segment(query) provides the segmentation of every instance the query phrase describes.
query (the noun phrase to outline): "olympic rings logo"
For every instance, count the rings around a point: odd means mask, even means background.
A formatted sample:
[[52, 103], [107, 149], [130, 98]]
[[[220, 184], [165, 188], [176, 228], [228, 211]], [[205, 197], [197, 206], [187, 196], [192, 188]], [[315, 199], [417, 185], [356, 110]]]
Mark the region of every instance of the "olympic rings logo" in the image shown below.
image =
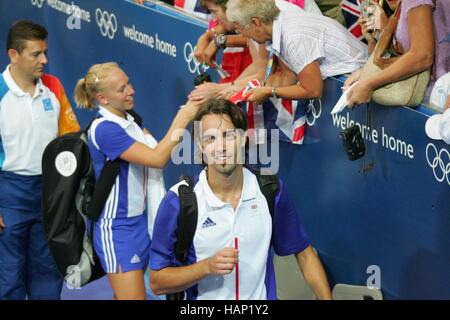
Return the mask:
[[[322, 112], [322, 108], [321, 99], [317, 99], [318, 103], [319, 102], [317, 106], [315, 104], [316, 99], [310, 99], [307, 108], [306, 116], [306, 120], [309, 126], [313, 126], [318, 118], [320, 117]], [[311, 117], [312, 115], [312, 119], [310, 122]]]
[[184, 55], [185, 61], [186, 61], [190, 72], [194, 74], [195, 73], [201, 74], [200, 73], [200, 65], [202, 65], [202, 66], [203, 72], [207, 70], [209, 67], [205, 64], [203, 65], [195, 58], [194, 52], [196, 47], [193, 47], [191, 43], [187, 42], [184, 46]]
[[39, 7], [37, 8], [42, 8], [43, 6], [44, 0], [31, 0], [31, 4], [34, 6]]
[[431, 143], [429, 143], [426, 148], [426, 158], [429, 165], [432, 169], [435, 177], [438, 182], [443, 182], [445, 179], [450, 186], [450, 153], [444, 148], [438, 152], [437, 148]]
[[107, 10], [103, 11], [97, 7], [96, 12], [96, 20], [97, 24], [100, 28], [101, 33], [104, 37], [108, 37], [110, 40], [114, 39], [115, 34], [117, 31], [118, 25], [116, 16], [112, 13], [111, 14], [106, 11]]

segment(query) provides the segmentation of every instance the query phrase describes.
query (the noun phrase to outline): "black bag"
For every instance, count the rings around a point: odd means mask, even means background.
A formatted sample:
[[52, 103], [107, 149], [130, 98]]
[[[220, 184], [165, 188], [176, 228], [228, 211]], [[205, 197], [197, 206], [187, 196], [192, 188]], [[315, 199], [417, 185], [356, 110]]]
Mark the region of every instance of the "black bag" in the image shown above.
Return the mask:
[[[179, 181], [186, 181], [189, 185], [181, 184], [178, 189], [180, 206], [180, 212], [178, 220], [178, 226], [177, 241], [175, 244], [175, 255], [178, 261], [185, 265], [187, 264], [187, 256], [194, 237], [198, 218], [198, 209], [196, 196], [194, 190], [194, 178], [183, 174]], [[261, 191], [266, 199], [272, 220], [274, 216], [275, 204], [275, 198], [280, 190], [278, 179], [276, 175], [261, 175], [259, 171], [252, 170], [256, 177]], [[185, 297], [185, 291], [168, 294], [166, 296], [166, 300], [183, 300]]]
[[[64, 279], [70, 286], [78, 288], [105, 275], [93, 247], [92, 232], [95, 222], [100, 216], [110, 192], [115, 182], [119, 172], [119, 159], [106, 162], [96, 184], [93, 167], [87, 143], [90, 124], [87, 128], [78, 132], [68, 133], [51, 141], [44, 151], [42, 162], [43, 190], [43, 224], [48, 246], [58, 269]], [[135, 112], [130, 111], [138, 125], [142, 120]], [[91, 219], [91, 238], [88, 229], [87, 218]]]

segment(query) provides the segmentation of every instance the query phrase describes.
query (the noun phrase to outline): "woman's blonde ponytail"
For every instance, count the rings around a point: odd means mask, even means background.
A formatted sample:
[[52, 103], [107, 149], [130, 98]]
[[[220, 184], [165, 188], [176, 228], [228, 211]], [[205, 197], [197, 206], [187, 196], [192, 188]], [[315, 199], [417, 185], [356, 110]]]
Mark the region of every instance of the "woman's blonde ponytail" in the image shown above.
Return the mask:
[[98, 104], [96, 97], [97, 93], [101, 92], [102, 89], [105, 85], [105, 80], [113, 69], [119, 68], [116, 62], [110, 62], [106, 63], [93, 65], [89, 70], [85, 78], [79, 79], [76, 85], [74, 92], [74, 96], [76, 104], [80, 107], [91, 110], [96, 108]]

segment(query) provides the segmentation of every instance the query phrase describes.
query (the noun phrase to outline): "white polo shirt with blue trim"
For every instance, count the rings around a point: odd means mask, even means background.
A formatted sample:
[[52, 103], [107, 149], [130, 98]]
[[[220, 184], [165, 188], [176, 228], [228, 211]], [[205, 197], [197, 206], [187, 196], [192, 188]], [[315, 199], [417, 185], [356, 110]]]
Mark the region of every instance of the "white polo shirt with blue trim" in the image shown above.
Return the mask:
[[[309, 242], [291, 198], [287, 193], [280, 179], [280, 191], [275, 200], [275, 211], [273, 225], [266, 199], [260, 189], [255, 175], [245, 168], [243, 168], [244, 178], [242, 194], [236, 212], [231, 205], [222, 201], [213, 193], [208, 184], [205, 169], [201, 172], [195, 185], [194, 190], [196, 194], [198, 207], [198, 218], [196, 230], [192, 245], [188, 253], [187, 261], [189, 265], [213, 256], [219, 251], [226, 247], [234, 247], [234, 238], [238, 237], [239, 255], [239, 298], [244, 300], [251, 299], [259, 300], [270, 299], [276, 299], [276, 288], [272, 254], [270, 248], [272, 244], [277, 254], [282, 256], [299, 253], [308, 246]], [[187, 182], [181, 182], [171, 188], [161, 203], [156, 217], [150, 255], [150, 268], [155, 271], [172, 266], [181, 266], [180, 262], [176, 260], [174, 250], [178, 226], [179, 206], [178, 189], [179, 185]], [[206, 277], [191, 288], [187, 290], [187, 299], [210, 300], [234, 300], [236, 295], [235, 270], [230, 274], [222, 276], [211, 275]], [[273, 227], [274, 235], [271, 243]]]
[[13, 172], [22, 175], [42, 175], [42, 169], [41, 161], [43, 152], [48, 143], [58, 136], [58, 123], [60, 111], [60, 104], [54, 93], [47, 87], [43, 84], [41, 79], [38, 80], [33, 96], [23, 91], [14, 81], [10, 73], [9, 65], [0, 76], [0, 170]]

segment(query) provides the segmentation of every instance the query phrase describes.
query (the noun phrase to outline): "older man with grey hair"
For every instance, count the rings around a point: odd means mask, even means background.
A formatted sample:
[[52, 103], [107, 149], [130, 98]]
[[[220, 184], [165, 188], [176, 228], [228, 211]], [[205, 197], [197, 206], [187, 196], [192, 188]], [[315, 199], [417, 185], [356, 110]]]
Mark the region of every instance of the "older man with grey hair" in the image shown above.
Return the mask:
[[[272, 72], [265, 82], [265, 86], [249, 91], [248, 101], [260, 103], [272, 96], [290, 99], [308, 99], [321, 97], [323, 89], [323, 79], [328, 77], [352, 72], [362, 67], [365, 62], [365, 45], [353, 36], [348, 30], [331, 18], [303, 12], [288, 10], [282, 6], [278, 0], [229, 0], [227, 8], [227, 17], [229, 21], [233, 22], [237, 32], [260, 43], [265, 43], [269, 51], [277, 57], [281, 68], [281, 72]], [[296, 80], [289, 76], [293, 72], [297, 75]], [[276, 71], [275, 66], [270, 71]]]

